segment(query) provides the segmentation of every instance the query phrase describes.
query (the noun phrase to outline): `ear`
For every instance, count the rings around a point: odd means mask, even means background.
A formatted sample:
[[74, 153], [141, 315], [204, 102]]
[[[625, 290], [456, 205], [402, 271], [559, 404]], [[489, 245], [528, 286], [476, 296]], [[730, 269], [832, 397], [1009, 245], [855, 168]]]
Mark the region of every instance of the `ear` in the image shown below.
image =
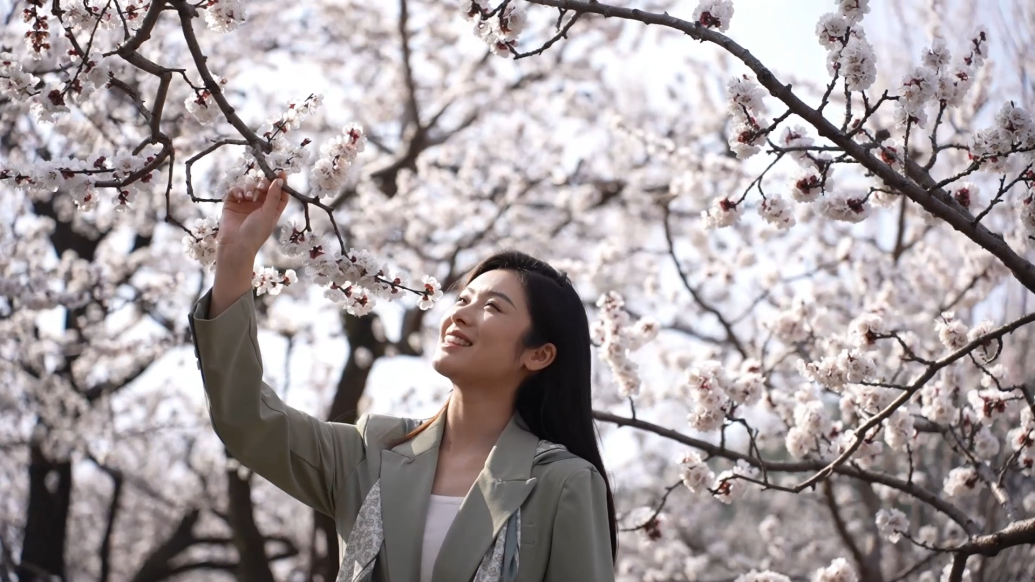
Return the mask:
[[537, 348], [531, 349], [527, 349], [523, 357], [523, 364], [530, 372], [537, 372], [549, 366], [556, 359], [556, 347], [551, 343], [547, 343]]

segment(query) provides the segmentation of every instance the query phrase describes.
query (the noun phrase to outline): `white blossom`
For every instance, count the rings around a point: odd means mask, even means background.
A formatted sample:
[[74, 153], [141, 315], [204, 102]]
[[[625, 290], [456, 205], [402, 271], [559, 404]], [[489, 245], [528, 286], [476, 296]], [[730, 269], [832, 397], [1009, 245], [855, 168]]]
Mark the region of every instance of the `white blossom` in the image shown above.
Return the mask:
[[205, 266], [214, 267], [218, 247], [217, 238], [220, 223], [214, 218], [200, 218], [195, 220], [195, 228], [193, 232], [188, 234], [182, 238], [183, 245], [188, 256]]
[[969, 495], [978, 491], [979, 479], [975, 468], [969, 467], [958, 467], [951, 470], [945, 480], [943, 488], [944, 492], [950, 497], [960, 497]]
[[684, 485], [693, 492], [698, 493], [705, 491], [714, 481], [715, 476], [708, 466], [695, 451], [689, 451], [685, 453], [680, 462], [682, 467], [681, 474], [681, 478]]
[[828, 567], [817, 570], [814, 576], [814, 582], [858, 582], [858, 578], [853, 568], [845, 558], [835, 558]]
[[844, 47], [837, 50], [828, 51], [828, 69], [831, 73], [838, 72], [844, 79], [850, 91], [863, 91], [869, 88], [876, 80], [876, 59], [872, 47], [867, 40], [857, 32], [850, 35]]
[[343, 186], [348, 176], [348, 171], [359, 153], [365, 150], [366, 138], [361, 127], [356, 124], [350, 124], [343, 127], [341, 134], [324, 143], [321, 149], [321, 157], [316, 161], [310, 174], [310, 182], [312, 191], [319, 196], [331, 196], [336, 194]]
[[276, 269], [271, 267], [263, 267], [253, 272], [252, 281], [252, 286], [256, 291], [257, 296], [266, 293], [273, 295], [279, 295], [283, 288], [297, 282], [297, 276], [294, 270], [289, 269], [282, 273]]
[[892, 450], [899, 451], [907, 451], [907, 446], [914, 436], [914, 420], [912, 415], [905, 409], [900, 408], [893, 413], [888, 419], [885, 424], [884, 431], [884, 440]]
[[907, 533], [909, 529], [909, 522], [904, 513], [897, 509], [894, 508], [890, 509], [881, 509], [876, 516], [876, 524], [881, 534], [892, 543], [897, 543], [901, 537], [901, 533]]
[[838, 5], [838, 12], [844, 16], [848, 22], [854, 24], [859, 23], [870, 10], [869, 4], [869, 0], [834, 0]]
[[851, 323], [849, 327], [849, 340], [857, 347], [861, 349], [872, 349], [876, 347], [877, 337], [885, 333], [885, 325], [883, 320], [880, 315], [873, 313], [864, 313], [855, 318]]
[[703, 26], [709, 28], [715, 28], [724, 33], [728, 30], [734, 9], [732, 0], [700, 0], [700, 1], [692, 16], [692, 20], [699, 23]]
[[636, 397], [639, 393], [641, 384], [637, 365], [631, 358], [631, 354], [656, 337], [659, 327], [657, 321], [648, 316], [633, 323], [624, 308], [625, 303], [621, 295], [612, 291], [601, 296], [597, 301], [597, 305], [600, 310], [600, 319], [592, 325], [591, 330], [595, 343], [600, 344], [602, 358], [609, 366], [619, 387], [619, 394], [624, 398]]
[[804, 169], [791, 180], [791, 196], [795, 201], [803, 203], [813, 202], [819, 198], [824, 191], [824, 187], [829, 187], [829, 175], [825, 184], [823, 175], [812, 169]]
[[871, 214], [871, 207], [863, 195], [844, 192], [828, 192], [817, 201], [819, 211], [827, 217], [833, 220], [855, 223], [865, 220]]
[[234, 30], [246, 21], [247, 17], [243, 2], [240, 0], [209, 0], [205, 6], [205, 20], [208, 28], [216, 32], [226, 33]]
[[849, 23], [843, 14], [837, 13], [828, 13], [821, 16], [817, 24], [816, 31], [820, 44], [826, 48], [834, 50], [839, 49], [844, 39], [848, 32]]
[[701, 213], [705, 228], [710, 229], [722, 228], [730, 226], [736, 223], [742, 213], [742, 205], [734, 202], [727, 198], [719, 198], [714, 201], [712, 207], [708, 210]]
[[724, 471], [717, 476], [713, 489], [713, 493], [714, 497], [725, 504], [729, 504], [741, 498], [747, 492], [750, 482], [741, 477], [753, 478], [758, 474], [758, 470], [742, 461], [738, 461], [736, 466], [732, 469]]
[[419, 304], [419, 309], [426, 310], [433, 306], [434, 301], [442, 297], [443, 293], [440, 284], [437, 279], [431, 276], [424, 276], [422, 280], [424, 296]]
[[935, 327], [941, 342], [947, 349], [955, 351], [963, 347], [968, 342], [967, 329], [965, 325], [956, 318], [953, 312], [943, 312], [936, 323]]
[[759, 213], [765, 221], [780, 229], [785, 229], [789, 228], [795, 224], [795, 218], [791, 206], [787, 203], [785, 199], [775, 195], [770, 195], [759, 204]]
[[932, 41], [931, 45], [923, 49], [922, 59], [923, 65], [935, 71], [939, 71], [948, 66], [952, 56], [944, 39], [940, 37], [936, 37]]
[[205, 126], [211, 126], [221, 117], [222, 113], [211, 93], [207, 90], [203, 90], [199, 92], [192, 92], [184, 102], [185, 107], [198, 123]]

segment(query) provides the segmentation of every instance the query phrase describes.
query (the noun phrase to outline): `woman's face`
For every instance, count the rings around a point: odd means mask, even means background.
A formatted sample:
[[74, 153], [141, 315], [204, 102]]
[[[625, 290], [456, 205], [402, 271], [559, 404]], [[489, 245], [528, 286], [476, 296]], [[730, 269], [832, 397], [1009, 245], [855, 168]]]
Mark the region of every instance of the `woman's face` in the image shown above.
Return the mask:
[[433, 361], [433, 368], [458, 386], [476, 386], [511, 385], [515, 388], [530, 373], [546, 367], [554, 359], [555, 349], [551, 343], [538, 348], [523, 348], [522, 338], [531, 325], [531, 319], [522, 283], [513, 271], [497, 269], [484, 273], [473, 280], [459, 295], [451, 310], [441, 321], [439, 339]]

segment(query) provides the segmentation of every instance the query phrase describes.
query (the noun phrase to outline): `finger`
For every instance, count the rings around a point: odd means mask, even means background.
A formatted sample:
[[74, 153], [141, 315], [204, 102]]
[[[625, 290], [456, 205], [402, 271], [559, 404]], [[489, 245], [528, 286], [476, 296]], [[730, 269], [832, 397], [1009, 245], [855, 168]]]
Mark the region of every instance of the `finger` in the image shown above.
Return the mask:
[[[277, 214], [278, 218], [282, 214], [289, 202], [290, 196], [285, 192], [284, 192], [277, 207]], [[286, 178], [287, 180], [286, 172], [282, 171], [278, 173], [278, 178], [274, 183], [279, 183], [278, 185], [282, 192], [286, 186]]]
[[282, 180], [276, 179], [271, 185], [266, 194], [263, 204], [263, 212], [269, 216], [276, 218], [279, 217], [279, 212], [278, 208], [280, 204], [282, 196], [282, 187], [281, 189]]
[[241, 191], [239, 187], [234, 187], [229, 190], [227, 198], [231, 200], [236, 201], [241, 197]]

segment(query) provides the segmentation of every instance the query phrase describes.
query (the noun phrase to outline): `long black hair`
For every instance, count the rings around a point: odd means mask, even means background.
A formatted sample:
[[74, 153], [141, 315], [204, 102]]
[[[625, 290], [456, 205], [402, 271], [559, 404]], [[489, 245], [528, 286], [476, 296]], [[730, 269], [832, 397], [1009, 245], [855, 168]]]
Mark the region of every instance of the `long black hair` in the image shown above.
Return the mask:
[[[540, 438], [563, 445], [572, 453], [591, 463], [604, 478], [613, 561], [617, 553], [617, 525], [612, 489], [600, 454], [592, 411], [591, 376], [591, 342], [588, 319], [583, 303], [568, 277], [544, 262], [521, 252], [507, 249], [484, 259], [468, 272], [458, 285], [461, 290], [485, 272], [502, 269], [514, 272], [521, 282], [525, 292], [531, 319], [531, 326], [522, 339], [525, 348], [536, 348], [551, 342], [556, 348], [556, 357], [550, 365], [525, 379], [516, 393], [515, 408], [527, 425], [528, 430]], [[428, 420], [403, 439], [411, 438], [430, 425]]]

